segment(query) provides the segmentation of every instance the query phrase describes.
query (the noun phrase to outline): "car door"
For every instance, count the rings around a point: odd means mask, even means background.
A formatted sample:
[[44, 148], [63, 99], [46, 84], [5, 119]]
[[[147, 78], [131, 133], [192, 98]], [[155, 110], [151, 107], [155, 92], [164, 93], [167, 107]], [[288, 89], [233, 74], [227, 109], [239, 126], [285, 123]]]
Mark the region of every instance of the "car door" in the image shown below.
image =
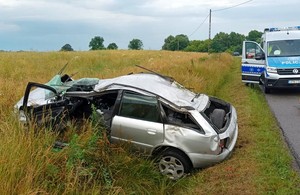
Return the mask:
[[96, 110], [102, 117], [103, 122], [107, 129], [107, 131], [110, 135], [111, 123], [112, 119], [115, 114], [116, 114], [118, 107], [117, 105], [116, 107], [116, 103], [120, 101], [116, 99], [120, 99], [122, 94], [118, 91], [120, 90], [107, 90], [94, 96], [93, 99], [92, 103], [95, 105], [96, 109]]
[[242, 65], [241, 69], [242, 73], [242, 82], [249, 83], [259, 83], [259, 79], [261, 75], [265, 68], [265, 53], [258, 43], [251, 41], [244, 41], [243, 44], [242, 61]]
[[117, 115], [115, 115], [112, 121], [111, 132], [111, 142], [121, 141], [125, 141], [130, 142], [139, 148], [145, 150], [150, 151], [152, 147], [159, 144], [163, 142], [164, 136], [164, 129], [161, 117], [158, 101], [155, 96], [150, 96], [134, 92], [124, 91], [120, 104], [119, 111]]
[[26, 122], [34, 120], [37, 124], [56, 125], [62, 120], [64, 111], [66, 110], [67, 104], [66, 100], [60, 100], [56, 90], [49, 86], [37, 83], [29, 82], [26, 88], [25, 93], [23, 99], [23, 104], [19, 110], [23, 111], [26, 117]]

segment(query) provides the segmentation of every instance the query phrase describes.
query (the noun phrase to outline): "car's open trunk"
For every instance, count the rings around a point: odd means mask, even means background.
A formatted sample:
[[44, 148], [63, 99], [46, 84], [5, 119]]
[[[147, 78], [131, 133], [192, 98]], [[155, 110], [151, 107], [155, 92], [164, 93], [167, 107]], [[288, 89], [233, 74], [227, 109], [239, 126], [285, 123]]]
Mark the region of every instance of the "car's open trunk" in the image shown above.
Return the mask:
[[209, 100], [208, 104], [205, 110], [204, 110], [200, 113], [210, 122], [217, 132], [217, 133], [221, 133], [225, 131], [227, 126], [229, 125], [229, 123], [231, 115], [231, 108], [230, 104], [223, 101], [219, 99], [212, 97], [210, 97]]

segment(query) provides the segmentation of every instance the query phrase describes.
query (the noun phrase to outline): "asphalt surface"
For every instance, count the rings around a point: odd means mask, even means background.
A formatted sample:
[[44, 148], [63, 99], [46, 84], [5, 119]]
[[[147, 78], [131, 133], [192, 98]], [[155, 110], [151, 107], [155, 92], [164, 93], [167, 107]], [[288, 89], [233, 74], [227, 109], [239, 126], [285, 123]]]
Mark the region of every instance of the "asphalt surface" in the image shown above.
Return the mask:
[[282, 130], [283, 135], [295, 159], [296, 163], [294, 163], [295, 168], [299, 170], [300, 164], [300, 90], [291, 89], [287, 90], [272, 90], [270, 94], [266, 94], [265, 96], [269, 105], [275, 116]]

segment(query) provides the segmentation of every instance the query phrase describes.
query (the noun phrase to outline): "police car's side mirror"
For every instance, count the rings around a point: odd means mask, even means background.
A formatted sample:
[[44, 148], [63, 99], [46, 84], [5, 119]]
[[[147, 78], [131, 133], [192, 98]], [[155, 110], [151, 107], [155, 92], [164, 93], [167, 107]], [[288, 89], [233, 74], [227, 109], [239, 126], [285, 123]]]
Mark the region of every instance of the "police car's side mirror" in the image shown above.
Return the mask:
[[265, 60], [265, 54], [263, 53], [257, 53], [255, 57], [256, 60]]

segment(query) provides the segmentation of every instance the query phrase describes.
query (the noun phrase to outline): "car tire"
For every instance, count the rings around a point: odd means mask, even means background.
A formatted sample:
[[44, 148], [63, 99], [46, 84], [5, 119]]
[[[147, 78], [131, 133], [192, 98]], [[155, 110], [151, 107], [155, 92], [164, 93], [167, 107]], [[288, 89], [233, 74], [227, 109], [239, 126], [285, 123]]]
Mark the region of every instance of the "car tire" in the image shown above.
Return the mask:
[[264, 76], [263, 81], [264, 81], [263, 84], [263, 90], [265, 94], [269, 94], [271, 91], [271, 89], [270, 88], [266, 86], [267, 80]]
[[263, 90], [265, 94], [269, 94], [271, 90], [270, 89], [270, 88], [266, 86], [266, 81], [263, 85]]
[[224, 123], [225, 117], [226, 114], [224, 110], [220, 109], [213, 109], [215, 110], [211, 113], [210, 118], [213, 124], [219, 129], [221, 129], [222, 128]]
[[269, 88], [265, 86], [263, 88], [265, 94], [270, 94], [270, 88]]
[[191, 171], [192, 166], [187, 156], [182, 152], [178, 150], [174, 149], [167, 149], [167, 150], [163, 152], [160, 156], [158, 164], [159, 169], [162, 174], [173, 180], [176, 180], [182, 178], [183, 176]]

